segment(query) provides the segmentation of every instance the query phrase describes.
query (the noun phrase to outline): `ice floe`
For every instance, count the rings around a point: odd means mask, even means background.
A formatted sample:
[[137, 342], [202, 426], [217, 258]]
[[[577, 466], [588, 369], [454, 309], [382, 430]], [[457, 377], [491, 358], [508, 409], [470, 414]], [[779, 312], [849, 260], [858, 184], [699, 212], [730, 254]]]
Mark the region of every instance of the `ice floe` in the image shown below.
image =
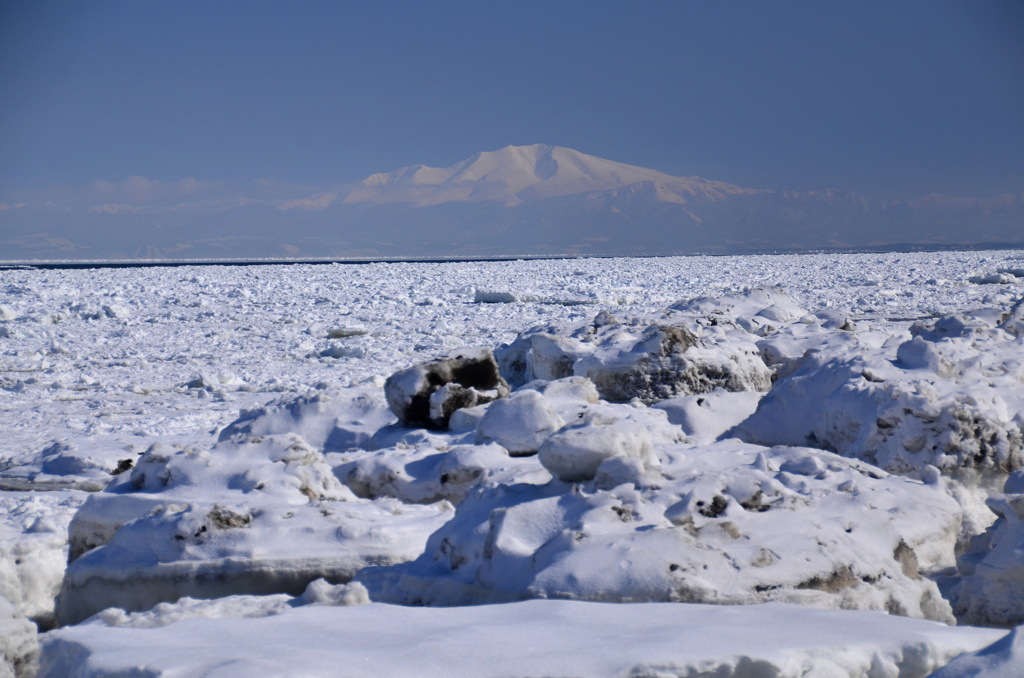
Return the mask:
[[56, 604], [56, 617], [60, 624], [76, 623], [109, 606], [142, 611], [162, 601], [173, 601], [183, 596], [213, 598], [236, 593], [300, 592], [309, 582], [323, 576], [337, 582], [349, 581], [362, 567], [406, 561], [420, 552], [427, 536], [445, 522], [451, 504], [412, 505], [385, 498], [375, 501], [359, 499], [336, 478], [321, 453], [295, 434], [225, 440], [209, 449], [190, 447], [180, 450], [156, 443], [139, 458], [131, 472], [123, 475], [104, 492], [90, 496], [70, 524], [70, 560]]

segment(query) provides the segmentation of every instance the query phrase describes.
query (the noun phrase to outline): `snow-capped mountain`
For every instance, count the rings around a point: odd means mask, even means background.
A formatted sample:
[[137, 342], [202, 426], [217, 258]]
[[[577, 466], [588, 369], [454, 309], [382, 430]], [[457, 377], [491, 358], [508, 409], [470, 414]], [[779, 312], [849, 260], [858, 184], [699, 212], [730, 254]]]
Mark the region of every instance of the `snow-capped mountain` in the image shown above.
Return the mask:
[[756, 194], [765, 192], [742, 188], [723, 182], [710, 181], [697, 177], [676, 177], [654, 170], [607, 160], [562, 147], [535, 144], [527, 146], [508, 146], [496, 151], [479, 153], [447, 168], [436, 168], [423, 165], [408, 166], [389, 173], [373, 174], [358, 184], [344, 199], [344, 203], [406, 203], [422, 207], [452, 202], [500, 202], [509, 207], [544, 199], [621, 189], [641, 185], [650, 186], [657, 201], [682, 204], [690, 198], [720, 200], [731, 196]]
[[444, 169], [419, 164], [369, 176], [347, 192], [339, 191], [333, 210], [349, 238], [371, 233], [379, 244], [396, 253], [395, 243], [426, 253], [498, 254], [512, 250], [525, 253], [608, 254], [753, 251], [766, 250], [1016, 242], [1020, 240], [1024, 218], [1024, 196], [1014, 195], [985, 199], [930, 196], [903, 202], [888, 202], [848, 191], [829, 189], [802, 192], [755, 189], [697, 177], [675, 177], [659, 171], [616, 162], [557, 146], [536, 144], [480, 153]]
[[754, 189], [697, 177], [679, 177], [586, 154], [564, 147], [536, 144], [479, 153], [449, 167], [412, 166], [370, 176], [357, 183], [304, 194], [245, 195], [185, 203], [106, 204], [77, 210], [50, 203], [0, 211], [0, 259], [299, 257], [448, 257], [546, 255], [654, 255], [860, 248], [970, 247], [1024, 244], [1024, 193], [981, 198], [932, 195], [901, 201], [888, 201], [843, 190], [788, 191]]

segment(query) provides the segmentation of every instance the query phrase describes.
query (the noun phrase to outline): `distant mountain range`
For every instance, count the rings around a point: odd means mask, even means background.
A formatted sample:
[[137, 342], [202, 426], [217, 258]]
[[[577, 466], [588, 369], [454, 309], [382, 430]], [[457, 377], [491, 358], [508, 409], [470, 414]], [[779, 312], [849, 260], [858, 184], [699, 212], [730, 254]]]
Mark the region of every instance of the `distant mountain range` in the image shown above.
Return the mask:
[[11, 220], [9, 211], [0, 213], [0, 225], [16, 238], [0, 237], [0, 258], [267, 257], [456, 257], [514, 255], [578, 255], [715, 253], [908, 246], [934, 247], [1024, 244], [1024, 193], [973, 199], [931, 195], [907, 201], [885, 201], [838, 190], [799, 192], [752, 189], [696, 177], [680, 177], [599, 158], [558, 146], [530, 145], [479, 153], [446, 169], [417, 165], [369, 176], [358, 184], [291, 200], [227, 199], [168, 207], [119, 205], [76, 216], [63, 211], [41, 227], [36, 219]]

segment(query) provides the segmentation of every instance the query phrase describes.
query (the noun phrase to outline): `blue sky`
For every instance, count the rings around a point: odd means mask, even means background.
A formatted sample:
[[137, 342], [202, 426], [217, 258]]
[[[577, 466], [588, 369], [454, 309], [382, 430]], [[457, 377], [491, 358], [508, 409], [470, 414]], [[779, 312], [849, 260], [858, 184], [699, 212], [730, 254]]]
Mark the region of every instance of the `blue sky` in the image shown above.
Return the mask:
[[934, 192], [973, 197], [1024, 192], [1024, 3], [1013, 1], [791, 2], [317, 2], [26, 2], [0, 2], [0, 203], [95, 201], [134, 176], [139, 196], [172, 187], [181, 194], [309, 194], [413, 163], [447, 166], [472, 154], [513, 144], [547, 143], [679, 175], [695, 175], [756, 188], [807, 190], [837, 188], [895, 200]]
[[42, 2], [3, 2], [0, 20], [0, 184], [7, 190], [56, 188], [140, 176], [171, 182], [185, 177], [238, 184], [265, 177], [296, 184], [332, 185], [417, 162], [445, 166], [473, 153], [510, 144], [550, 143], [629, 163], [767, 188], [841, 188], [901, 195], [937, 191], [981, 195], [1024, 190], [1024, 12], [1019, 2], [761, 2], [709, 3], [665, 2], [375, 3], [153, 2]]

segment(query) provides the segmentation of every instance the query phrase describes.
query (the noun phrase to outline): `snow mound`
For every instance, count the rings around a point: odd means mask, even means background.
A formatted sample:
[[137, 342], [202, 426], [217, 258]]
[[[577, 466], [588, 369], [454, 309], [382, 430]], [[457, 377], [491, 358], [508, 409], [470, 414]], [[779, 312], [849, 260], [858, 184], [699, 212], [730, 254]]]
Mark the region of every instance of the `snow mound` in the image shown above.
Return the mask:
[[1008, 333], [1016, 337], [1024, 336], [1024, 297], [1022, 297], [1013, 304], [1009, 310], [1000, 315], [998, 327]]
[[556, 477], [567, 482], [585, 481], [594, 479], [603, 463], [611, 460], [630, 461], [640, 464], [642, 469], [651, 469], [659, 465], [648, 430], [643, 424], [623, 418], [606, 418], [594, 413], [588, 415], [548, 437], [538, 451], [538, 459], [543, 466]]
[[[796, 303], [779, 287], [771, 288], [749, 288], [739, 294], [729, 294], [712, 297], [708, 296], [682, 301], [671, 307], [674, 310], [689, 316], [706, 318], [712, 324], [738, 324], [753, 328], [765, 328], [774, 322], [774, 328], [781, 324], [800, 320], [808, 315], [807, 311]], [[763, 333], [770, 333], [774, 329], [765, 329]]]
[[698, 442], [709, 443], [717, 439], [752, 414], [755, 410], [763, 394], [756, 391], [730, 392], [723, 389], [716, 389], [708, 393], [669, 399], [655, 403], [652, 407], [663, 410], [667, 413], [669, 422], [681, 427], [687, 436]]
[[[593, 384], [584, 378], [572, 377], [552, 382], [535, 382], [523, 387], [509, 398], [457, 411], [448, 432], [405, 428], [399, 425], [384, 427], [373, 436], [369, 451], [350, 450], [342, 455], [328, 454], [336, 476], [358, 496], [368, 498], [388, 496], [410, 503], [427, 503], [444, 500], [458, 505], [473, 488], [493, 487], [499, 484], [545, 484], [552, 477], [536, 456], [524, 455], [523, 450], [535, 446], [564, 429], [565, 420], [574, 426], [584, 421], [616, 422], [622, 420], [628, 425], [643, 429], [652, 440], [673, 443], [685, 439], [679, 428], [669, 423], [664, 412], [643, 407], [637, 408], [598, 402]], [[512, 455], [505, 445], [520, 450]], [[459, 423], [463, 417], [468, 425]]]
[[477, 289], [474, 294], [474, 303], [519, 303], [540, 301], [540, 299], [534, 295], [504, 291], [490, 290], [483, 290]]
[[426, 537], [450, 516], [450, 503], [411, 507], [391, 499], [361, 500], [337, 480], [321, 453], [295, 434], [225, 440], [210, 449], [153, 444], [128, 475], [124, 474], [104, 492], [90, 496], [70, 525], [71, 559], [57, 600], [56, 615], [60, 624], [75, 623], [109, 606], [138, 611], [185, 596], [210, 598], [237, 593], [301, 592], [310, 581], [322, 577], [339, 582], [348, 581], [361, 567], [401, 562], [421, 554]]
[[533, 454], [550, 435], [566, 424], [542, 394], [534, 390], [523, 390], [514, 394], [510, 398], [496, 401], [489, 405], [476, 427], [476, 443], [496, 442], [506, 449], [511, 455], [520, 456]]
[[380, 429], [396, 421], [379, 389], [351, 388], [336, 392], [325, 392], [306, 395], [285, 397], [263, 407], [242, 411], [238, 419], [223, 429], [218, 437], [221, 442], [238, 435], [253, 436], [292, 433], [299, 435], [312, 446], [327, 451], [342, 451], [350, 449], [365, 449], [371, 445], [372, 436]]
[[90, 303], [75, 303], [66, 305], [65, 307], [69, 313], [78, 318], [84, 320], [103, 320], [107, 319], [122, 320], [127, 319], [130, 315], [127, 309], [118, 304], [106, 304], [98, 305]]
[[955, 481], [951, 489], [965, 507], [965, 534], [978, 534], [992, 520], [983, 502], [988, 493], [998, 490], [1009, 474], [1024, 465], [1024, 391], [1020, 388], [1024, 373], [1024, 337], [1016, 337], [996, 324], [1000, 314], [981, 313], [970, 316], [948, 316], [929, 323], [916, 323], [911, 329], [911, 339], [872, 348], [863, 342], [852, 356], [835, 357], [824, 351], [809, 351], [799, 369], [775, 383], [753, 414], [736, 429], [745, 440], [757, 443], [819, 446], [878, 465], [890, 472], [919, 477], [933, 466]]
[[[277, 600], [278, 611], [270, 614], [222, 614], [212, 619], [188, 618], [158, 627], [107, 624], [103, 615], [85, 624], [49, 633], [42, 646], [40, 677], [134, 675], [142, 665], [162, 675], [197, 677], [230, 674], [255, 676], [288, 675], [401, 678], [504, 677], [530, 676], [612, 678], [624, 676], [660, 676], [738, 678], [795, 678], [807, 676], [920, 678], [961, 653], [975, 651], [995, 641], [1004, 632], [987, 629], [958, 628], [871, 612], [835, 612], [775, 604], [741, 607], [646, 603], [619, 605], [558, 600], [534, 600], [510, 604], [437, 609], [373, 604], [342, 608], [307, 605], [292, 607], [284, 600]], [[217, 603], [252, 609], [260, 603], [225, 599]]]
[[520, 482], [543, 483], [550, 480], [550, 475], [542, 469], [535, 459], [511, 457], [505, 449], [495, 443], [476, 445], [456, 445], [439, 449], [427, 442], [414, 445], [402, 445], [362, 455], [335, 467], [335, 474], [358, 496], [367, 498], [393, 497], [407, 503], [429, 503], [445, 500], [458, 505], [474, 487]]
[[967, 281], [973, 284], [998, 284], [1002, 285], [1020, 282], [1017, 276], [1008, 272], [996, 272], [994, 273], [982, 274], [970, 277]]
[[574, 373], [592, 379], [604, 399], [614, 402], [624, 402], [636, 398], [648, 404], [671, 397], [707, 392], [719, 387], [732, 391], [752, 390], [765, 391], [771, 386], [771, 375], [754, 345], [744, 341], [709, 340], [710, 331], [703, 335], [709, 339], [701, 342], [683, 326], [652, 325], [638, 335], [621, 332], [599, 350], [580, 359], [574, 367]]
[[951, 596], [957, 617], [970, 624], [1004, 626], [1024, 624], [1024, 471], [1016, 471], [1007, 481], [1003, 494], [997, 494], [988, 498], [987, 505], [998, 518], [985, 532], [971, 540], [970, 549], [958, 558], [958, 568], [962, 577]]
[[367, 569], [358, 576], [377, 600], [407, 604], [460, 605], [539, 597], [610, 601], [671, 601], [746, 604], [776, 600], [829, 608], [886, 610], [895, 614], [952, 621], [951, 611], [934, 584], [918, 573], [952, 564], [953, 543], [959, 530], [959, 506], [939, 488], [891, 476], [868, 465], [817, 450], [783, 447], [765, 448], [728, 440], [703, 448], [659, 441], [655, 445], [661, 472], [655, 473], [617, 457], [602, 463], [592, 482], [572, 484], [556, 480], [544, 485], [516, 484], [474, 490], [459, 504], [454, 518], [430, 536], [425, 553], [414, 562], [389, 568]]
[[709, 392], [714, 389], [767, 391], [771, 384], [771, 372], [762, 359], [753, 334], [734, 325], [724, 326], [704, 316], [697, 318], [690, 307], [623, 321], [603, 310], [591, 322], [573, 326], [548, 325], [531, 328], [494, 352], [502, 374], [511, 385], [518, 386], [533, 380], [555, 380], [571, 376], [589, 377], [603, 399], [613, 402], [626, 402], [636, 398], [647, 404], [678, 396]]
[[54, 441], [36, 454], [20, 458], [19, 463], [0, 471], [0, 490], [53, 490], [74, 489], [92, 492], [100, 491], [111, 481], [112, 477], [130, 468], [137, 456], [133, 445], [108, 437], [98, 436], [91, 439], [81, 439]]
[[533, 390], [539, 392], [549, 401], [560, 402], [597, 403], [601, 397], [592, 381], [584, 377], [578, 377], [572, 376], [552, 381], [538, 380], [527, 383], [520, 387], [521, 390]]
[[772, 381], [792, 373], [801, 366], [805, 354], [812, 349], [834, 356], [848, 354], [864, 343], [874, 348], [890, 338], [889, 333], [864, 331], [857, 328], [849, 313], [836, 308], [820, 309], [813, 315], [797, 304], [780, 287], [747, 289], [740, 293], [694, 299], [677, 303], [671, 310], [702, 327], [718, 328], [719, 337], [724, 329], [727, 336], [735, 337], [739, 329], [749, 334], [765, 364], [771, 369]]

